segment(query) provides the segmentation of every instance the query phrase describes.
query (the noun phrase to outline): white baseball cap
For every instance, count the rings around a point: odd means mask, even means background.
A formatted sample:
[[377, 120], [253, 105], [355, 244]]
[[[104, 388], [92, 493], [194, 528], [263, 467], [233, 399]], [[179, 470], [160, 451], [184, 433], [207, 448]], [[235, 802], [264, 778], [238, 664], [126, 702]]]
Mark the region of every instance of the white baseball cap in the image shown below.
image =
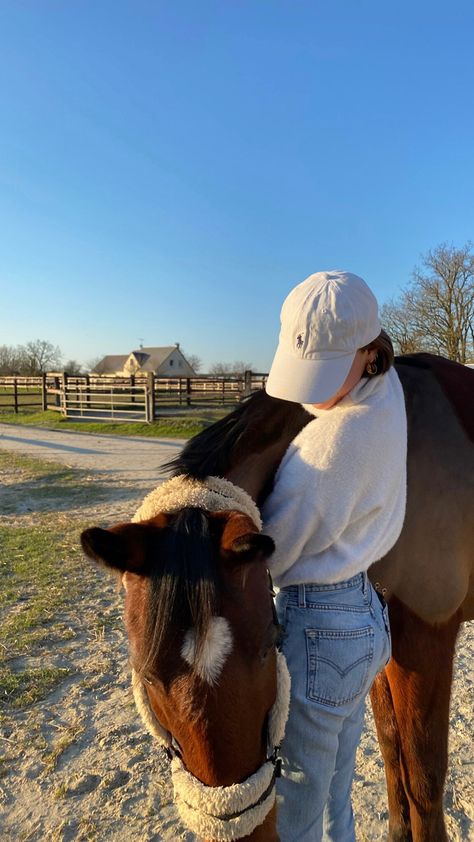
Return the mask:
[[281, 327], [278, 345], [266, 385], [266, 392], [271, 396], [301, 403], [323, 403], [333, 396], [343, 384], [350, 370], [357, 351], [374, 340], [381, 332], [376, 298], [362, 278], [349, 272], [333, 270], [313, 274], [293, 289], [284, 301], [281, 312]]

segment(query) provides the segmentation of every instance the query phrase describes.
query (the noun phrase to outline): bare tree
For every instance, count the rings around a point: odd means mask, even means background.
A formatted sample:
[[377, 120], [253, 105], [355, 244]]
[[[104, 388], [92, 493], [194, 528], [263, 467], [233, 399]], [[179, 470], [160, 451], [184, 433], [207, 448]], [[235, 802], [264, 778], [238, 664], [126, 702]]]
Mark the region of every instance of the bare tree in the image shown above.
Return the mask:
[[27, 343], [25, 347], [26, 369], [25, 374], [37, 375], [48, 370], [60, 369], [61, 365], [61, 361], [62, 357], [60, 348], [45, 340], [36, 339]]
[[77, 376], [83, 373], [83, 368], [82, 364], [78, 361], [74, 359], [70, 359], [64, 364], [63, 370], [68, 374], [72, 376]]
[[390, 337], [393, 343], [396, 353], [403, 354], [425, 351], [438, 352], [437, 347], [429, 342], [424, 334], [421, 334], [407, 303], [403, 292], [398, 301], [392, 300], [382, 305], [380, 312], [380, 316], [383, 327]]
[[210, 369], [210, 373], [221, 376], [225, 375], [234, 376], [242, 376], [246, 370], [252, 370], [254, 364], [242, 361], [236, 361], [232, 363], [226, 363], [218, 362], [213, 364]]
[[423, 256], [422, 267], [414, 270], [412, 283], [401, 293], [400, 298], [385, 305], [381, 311], [383, 326], [391, 336], [398, 351], [405, 353], [412, 351], [432, 351], [464, 364], [474, 353], [474, 255], [470, 241], [460, 249], [443, 244]]
[[24, 347], [20, 345], [16, 346], [10, 346], [4, 345], [0, 347], [0, 375], [8, 375], [21, 374], [24, 369], [26, 364], [25, 357], [25, 351]]
[[187, 354], [182, 348], [181, 351], [186, 360], [196, 373], [200, 371], [202, 367], [202, 362], [201, 358], [197, 355], [193, 354]]

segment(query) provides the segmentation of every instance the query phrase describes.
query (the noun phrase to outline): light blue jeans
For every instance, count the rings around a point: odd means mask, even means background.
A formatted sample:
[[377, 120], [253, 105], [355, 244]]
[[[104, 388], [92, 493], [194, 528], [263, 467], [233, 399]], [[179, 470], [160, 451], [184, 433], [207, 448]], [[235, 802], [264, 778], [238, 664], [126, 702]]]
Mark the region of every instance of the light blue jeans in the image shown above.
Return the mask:
[[277, 595], [276, 604], [279, 620], [284, 630], [283, 649], [292, 679], [290, 713], [282, 748], [283, 771], [278, 783], [278, 831], [282, 842], [354, 842], [355, 838], [351, 798], [351, 790], [356, 752], [364, 721], [365, 698], [377, 673], [388, 662], [391, 652], [390, 634], [387, 607], [374, 590], [364, 572], [348, 580], [331, 585], [308, 584], [283, 588]]

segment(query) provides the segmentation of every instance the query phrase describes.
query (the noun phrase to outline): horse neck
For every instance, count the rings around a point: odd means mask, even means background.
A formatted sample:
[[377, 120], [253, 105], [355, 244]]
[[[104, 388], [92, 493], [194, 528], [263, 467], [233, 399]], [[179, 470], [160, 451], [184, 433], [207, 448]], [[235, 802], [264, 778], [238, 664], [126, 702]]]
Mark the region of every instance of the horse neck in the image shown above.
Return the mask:
[[190, 440], [177, 457], [168, 463], [166, 467], [175, 474], [184, 475], [201, 480], [213, 475], [225, 477], [244, 488], [260, 505], [270, 488], [273, 476], [289, 444], [312, 417], [301, 405], [272, 398], [262, 390], [257, 392], [244, 404]]
[[247, 491], [257, 504], [261, 504], [269, 491], [278, 467], [290, 444], [302, 428], [311, 420], [311, 416], [300, 406], [293, 404], [286, 407], [281, 416], [281, 424], [278, 428], [278, 433], [269, 439], [266, 435], [262, 435], [263, 443], [259, 440], [254, 430], [243, 437], [237, 448], [233, 448], [229, 454], [229, 464], [225, 471], [225, 477], [232, 482]]
[[258, 504], [263, 502], [266, 492], [287, 449], [297, 432], [293, 427], [283, 429], [278, 439], [260, 450], [254, 450], [246, 456], [240, 457], [238, 461], [232, 461], [225, 473], [225, 477], [245, 490]]

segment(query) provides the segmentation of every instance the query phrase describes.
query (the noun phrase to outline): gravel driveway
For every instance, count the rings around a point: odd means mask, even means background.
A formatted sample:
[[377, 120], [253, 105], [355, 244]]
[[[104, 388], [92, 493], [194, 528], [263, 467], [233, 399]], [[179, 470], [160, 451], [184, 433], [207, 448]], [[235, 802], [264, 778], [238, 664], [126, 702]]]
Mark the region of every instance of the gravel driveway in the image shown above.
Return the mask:
[[151, 490], [163, 476], [160, 477], [161, 466], [179, 452], [185, 442], [179, 439], [131, 437], [91, 434], [79, 432], [50, 430], [19, 425], [0, 424], [0, 448], [38, 458], [61, 462], [71, 467], [113, 475], [115, 481], [126, 482], [129, 487], [141, 492]]

